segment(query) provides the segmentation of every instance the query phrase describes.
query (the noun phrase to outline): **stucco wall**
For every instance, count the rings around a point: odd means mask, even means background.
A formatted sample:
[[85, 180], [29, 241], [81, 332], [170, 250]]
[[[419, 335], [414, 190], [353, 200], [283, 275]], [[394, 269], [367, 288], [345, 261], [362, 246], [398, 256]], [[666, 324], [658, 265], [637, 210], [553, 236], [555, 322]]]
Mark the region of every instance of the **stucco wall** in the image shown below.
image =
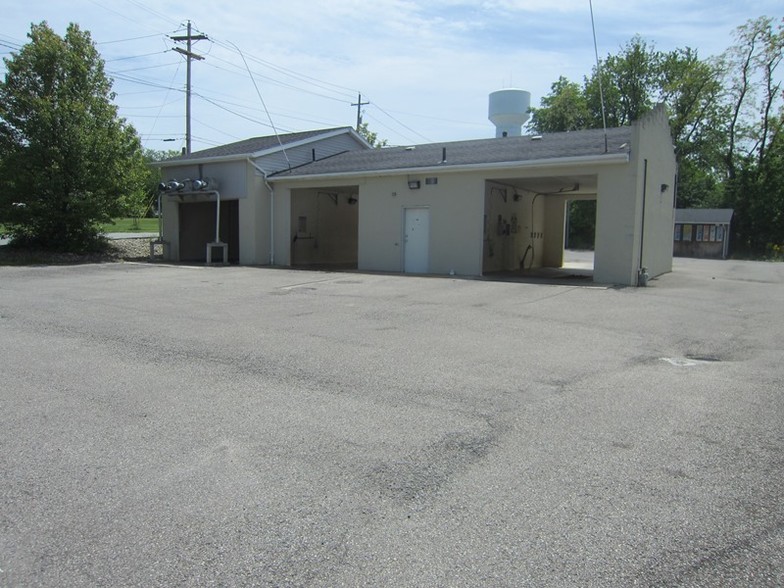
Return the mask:
[[247, 186], [249, 187], [248, 197], [240, 200], [239, 205], [240, 263], [244, 265], [263, 265], [269, 263], [270, 242], [269, 237], [269, 191], [264, 183], [262, 178], [251, 165], [246, 165], [245, 169]]
[[[434, 174], [426, 176], [396, 176], [369, 178], [359, 188], [359, 269], [398, 272], [403, 270], [403, 222], [405, 208], [428, 208], [430, 221], [429, 273], [479, 276], [482, 271], [482, 239], [485, 184], [482, 177], [476, 174]], [[408, 188], [408, 180], [420, 180], [420, 189], [412, 190]], [[426, 184], [426, 177], [438, 177], [437, 184]]]
[[561, 267], [563, 264], [563, 253], [565, 238], [565, 218], [566, 198], [563, 196], [552, 195], [546, 197], [544, 201], [544, 223], [542, 245], [543, 243], [541, 265], [545, 267]]
[[[599, 173], [598, 189], [594, 280], [598, 282], [632, 285], [637, 285], [639, 267], [646, 266], [650, 278], [672, 270], [672, 235], [674, 220], [674, 190], [676, 170], [675, 157], [665, 108], [659, 106], [633, 125], [630, 165], [603, 168]], [[643, 201], [646, 208], [643, 215]]]
[[604, 167], [599, 171], [598, 178], [595, 247], [594, 260], [594, 282], [635, 285], [637, 281], [637, 265], [639, 246], [638, 230], [640, 197], [637, 192], [635, 166], [627, 164]]
[[[672, 237], [674, 224], [675, 190], [677, 169], [673, 144], [668, 123], [666, 110], [661, 105], [635, 123], [633, 138], [633, 148], [638, 154], [637, 162], [640, 181], [647, 175], [644, 191], [645, 208], [642, 247], [641, 265], [647, 268], [649, 276], [653, 277], [672, 271], [672, 260], [673, 254]], [[647, 161], [647, 174], [642, 172]]]
[[[174, 179], [180, 181], [187, 179], [195, 179], [210, 177], [217, 180], [220, 193], [223, 200], [246, 198], [248, 186], [245, 161], [208, 163], [201, 165], [180, 166], [163, 168], [161, 172], [163, 181]], [[186, 183], [186, 190], [190, 188]]]

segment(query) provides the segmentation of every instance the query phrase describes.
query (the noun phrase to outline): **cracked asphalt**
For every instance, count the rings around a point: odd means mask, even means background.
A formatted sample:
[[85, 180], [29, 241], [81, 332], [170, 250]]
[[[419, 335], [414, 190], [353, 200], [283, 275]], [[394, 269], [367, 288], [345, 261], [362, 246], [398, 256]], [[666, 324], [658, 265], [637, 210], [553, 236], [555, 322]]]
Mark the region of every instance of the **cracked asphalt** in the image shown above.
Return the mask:
[[759, 586], [784, 586], [784, 264], [676, 259], [674, 271], [642, 289], [251, 268], [174, 266], [126, 263], [70, 266], [0, 267], [0, 586]]

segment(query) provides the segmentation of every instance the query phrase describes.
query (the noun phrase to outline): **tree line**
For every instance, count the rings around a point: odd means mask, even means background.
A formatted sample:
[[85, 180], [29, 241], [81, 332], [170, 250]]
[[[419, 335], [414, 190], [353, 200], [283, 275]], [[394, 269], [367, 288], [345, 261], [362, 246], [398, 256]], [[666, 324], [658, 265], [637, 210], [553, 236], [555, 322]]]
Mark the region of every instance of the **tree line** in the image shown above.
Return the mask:
[[[682, 208], [734, 208], [735, 214], [732, 237], [735, 252], [746, 255], [767, 256], [779, 251], [784, 243], [784, 137], [781, 132], [784, 119], [784, 99], [780, 70], [784, 45], [783, 22], [761, 17], [747, 22], [735, 30], [733, 43], [722, 55], [701, 59], [696, 50], [687, 47], [661, 52], [640, 36], [633, 37], [615, 54], [609, 54], [580, 84], [561, 77], [552, 84], [550, 92], [532, 112], [530, 127], [536, 133], [556, 132], [602, 127], [604, 118], [608, 127], [628, 125], [661, 102], [667, 106], [679, 170], [677, 207]], [[586, 235], [593, 231], [592, 202], [572, 207], [570, 225], [583, 243], [589, 240]]]
[[[735, 209], [734, 248], [739, 252], [761, 257], [784, 248], [784, 107], [780, 71], [784, 34], [782, 23], [762, 16], [736, 28], [733, 45], [720, 56], [703, 59], [690, 47], [663, 52], [637, 35], [614, 55], [610, 54], [579, 84], [560, 76], [532, 114], [530, 128], [537, 133], [575, 130], [628, 125], [659, 103], [667, 104], [679, 168], [678, 207], [729, 207]], [[61, 38], [45, 22], [31, 26], [28, 43], [5, 60], [6, 74], [0, 85], [0, 222], [17, 244], [75, 251], [101, 247], [100, 225], [120, 215], [141, 216], [148, 210], [159, 178], [148, 162], [171, 154], [144, 150], [135, 129], [118, 115], [112, 84], [90, 34], [72, 23]], [[593, 230], [594, 215], [575, 205], [570, 213], [570, 228], [586, 234]], [[362, 133], [376, 146], [384, 145], [365, 126]]]

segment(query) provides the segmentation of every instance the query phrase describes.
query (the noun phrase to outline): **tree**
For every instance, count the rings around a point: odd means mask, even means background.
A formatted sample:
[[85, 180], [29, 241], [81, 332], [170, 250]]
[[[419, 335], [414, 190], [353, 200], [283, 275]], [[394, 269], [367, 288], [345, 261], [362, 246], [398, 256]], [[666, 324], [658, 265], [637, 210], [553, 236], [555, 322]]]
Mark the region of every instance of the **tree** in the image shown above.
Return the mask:
[[721, 131], [729, 138], [723, 161], [728, 179], [725, 185], [725, 204], [735, 209], [736, 224], [733, 236], [737, 250], [750, 255], [764, 255], [769, 247], [784, 245], [784, 189], [782, 167], [784, 163], [784, 106], [782, 102], [781, 82], [777, 72], [782, 60], [784, 48], [784, 30], [780, 22], [776, 27], [773, 20], [765, 16], [748, 22], [736, 30], [736, 42], [723, 56], [726, 93], [725, 109], [727, 113]]
[[361, 123], [358, 131], [361, 136], [374, 148], [382, 148], [388, 145], [388, 141], [385, 139], [379, 141], [377, 133], [373, 132], [369, 130], [368, 123]]
[[111, 80], [104, 73], [104, 64], [89, 35], [74, 24], [69, 25], [64, 37], [58, 37], [46, 23], [31, 26], [28, 43], [4, 60], [7, 72], [0, 86], [0, 216], [16, 243], [29, 244], [51, 249], [82, 251], [101, 245], [99, 223], [108, 222], [143, 193], [147, 170], [136, 131], [117, 116]]
[[562, 76], [552, 84], [550, 94], [542, 98], [540, 108], [532, 108], [530, 126], [540, 133], [578, 130], [588, 128], [591, 120], [591, 115], [584, 95], [579, 85]]
[[157, 205], [157, 199], [159, 191], [158, 187], [162, 179], [161, 168], [150, 164], [166, 160], [180, 155], [180, 152], [176, 150], [164, 150], [144, 149], [144, 159], [148, 167], [148, 172], [147, 179], [145, 184], [144, 197], [142, 201], [143, 210], [139, 217], [144, 216], [149, 216]]
[[[657, 91], [661, 58], [661, 54], [648, 45], [640, 36], [635, 36], [625, 45], [617, 55], [609, 55], [600, 65], [607, 125], [613, 127], [628, 125], [653, 108]], [[599, 86], [599, 74], [595, 67], [591, 78], [584, 80], [584, 94], [590, 110], [593, 114], [593, 127], [601, 127], [602, 123], [601, 110], [601, 94]]]
[[[715, 171], [720, 167], [725, 141], [715, 121], [722, 117], [720, 99], [723, 92], [717, 63], [699, 60], [697, 52], [688, 48], [665, 52], [658, 51], [639, 36], [635, 36], [615, 55], [608, 55], [584, 82], [582, 87], [562, 77], [552, 85], [551, 94], [542, 99], [542, 108], [533, 109], [532, 126], [537, 132], [553, 132], [602, 127], [603, 122], [601, 96], [603, 92], [607, 123], [610, 127], [627, 125], [638, 119], [660, 102], [667, 103], [679, 167], [679, 206], [694, 206], [716, 205], [720, 199], [719, 180]], [[592, 236], [592, 210], [589, 204], [574, 202], [570, 207], [570, 239], [583, 245]]]

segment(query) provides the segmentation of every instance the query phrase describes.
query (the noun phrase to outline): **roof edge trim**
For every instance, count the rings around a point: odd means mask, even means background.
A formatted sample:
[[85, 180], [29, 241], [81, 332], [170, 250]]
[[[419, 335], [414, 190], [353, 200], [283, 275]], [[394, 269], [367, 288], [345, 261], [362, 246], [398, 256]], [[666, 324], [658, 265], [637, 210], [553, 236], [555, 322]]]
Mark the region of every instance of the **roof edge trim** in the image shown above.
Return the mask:
[[601, 164], [605, 165], [623, 163], [628, 163], [630, 159], [629, 153], [609, 154], [542, 159], [538, 160], [452, 165], [438, 165], [422, 167], [383, 169], [349, 172], [334, 172], [318, 174], [273, 175], [267, 179], [272, 182], [276, 182], [288, 180], [309, 180], [343, 178], [374, 177], [394, 175], [408, 175], [434, 173], [472, 171], [485, 169], [489, 170], [502, 169], [523, 169], [537, 167], [544, 167], [549, 168], [585, 164]]

